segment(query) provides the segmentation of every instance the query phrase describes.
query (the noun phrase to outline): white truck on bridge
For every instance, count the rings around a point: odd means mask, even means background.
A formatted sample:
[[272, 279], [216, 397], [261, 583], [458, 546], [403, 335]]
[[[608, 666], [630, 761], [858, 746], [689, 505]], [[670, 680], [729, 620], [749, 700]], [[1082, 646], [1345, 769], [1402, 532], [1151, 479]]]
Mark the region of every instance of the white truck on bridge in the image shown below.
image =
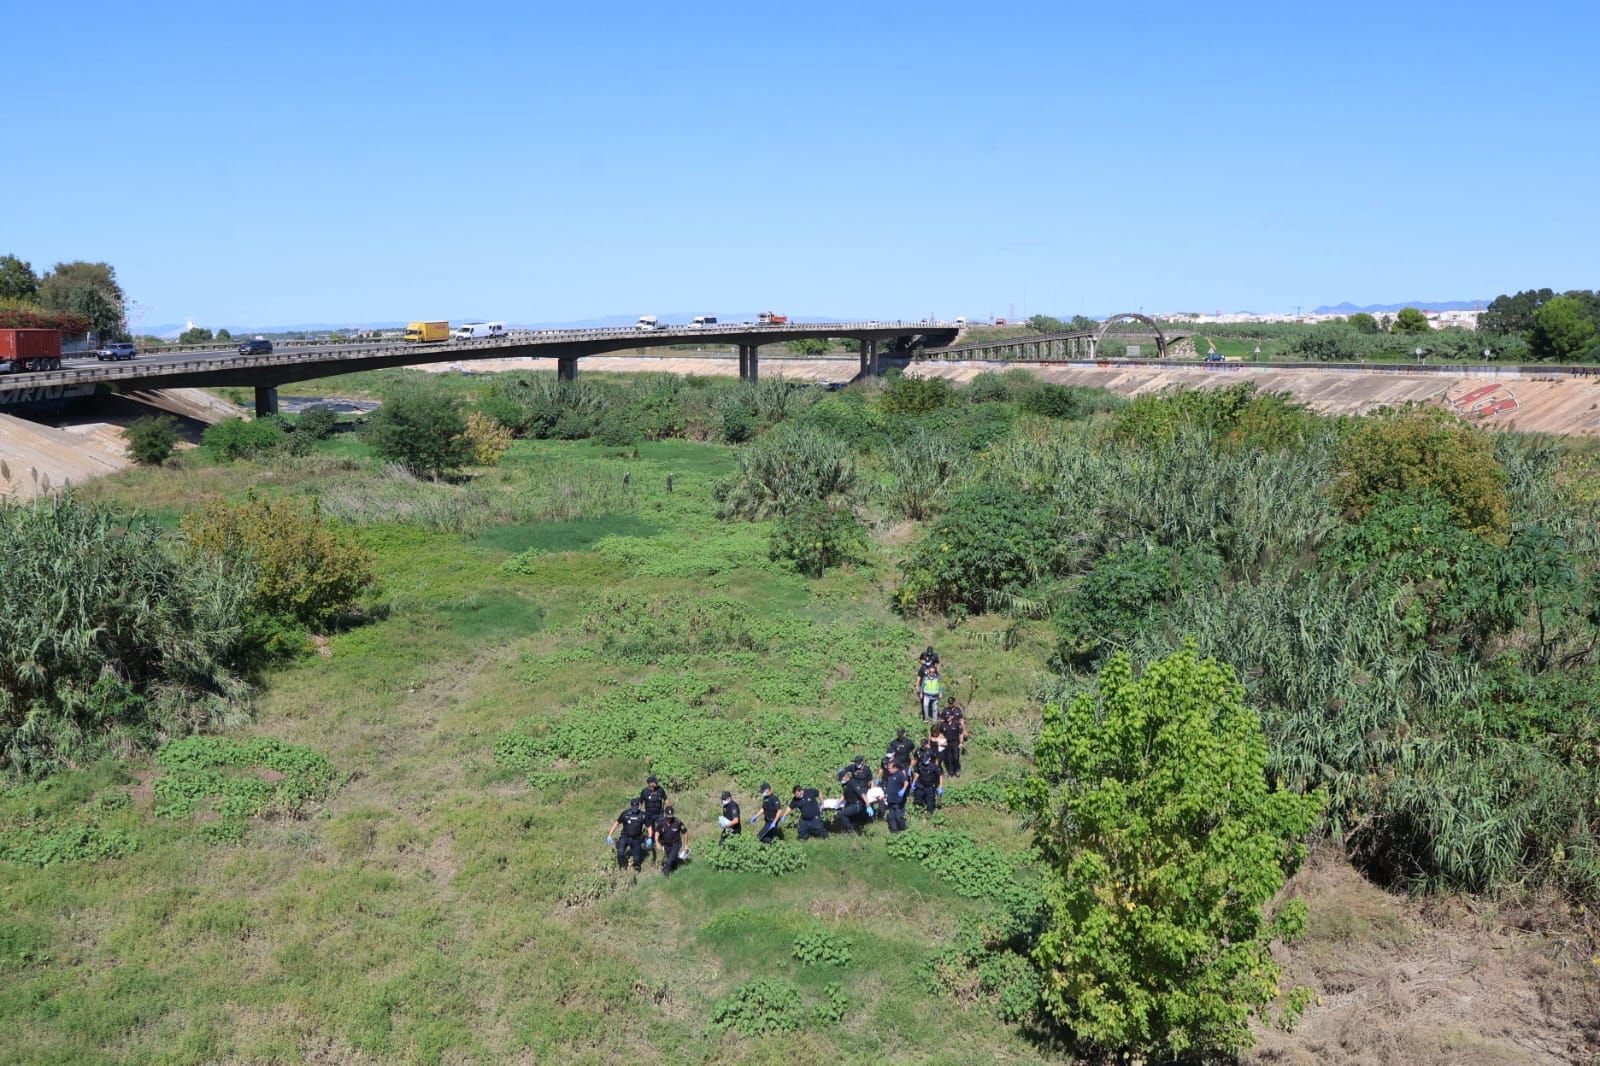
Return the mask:
[[453, 335], [455, 339], [462, 340], [501, 337], [507, 336], [507, 328], [504, 322], [475, 322], [464, 323], [455, 329]]

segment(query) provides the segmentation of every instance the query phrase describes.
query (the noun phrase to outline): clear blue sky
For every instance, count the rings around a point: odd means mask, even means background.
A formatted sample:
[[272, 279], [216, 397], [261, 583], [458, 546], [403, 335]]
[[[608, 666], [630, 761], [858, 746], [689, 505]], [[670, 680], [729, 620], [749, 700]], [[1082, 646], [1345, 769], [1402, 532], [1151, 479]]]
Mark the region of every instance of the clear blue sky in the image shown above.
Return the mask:
[[1600, 3], [1576, 0], [1520, 5], [1422, 1], [1374, 4], [1114, 3], [512, 4], [130, 3], [18, 4], [5, 15], [9, 162], [0, 175], [0, 246], [42, 266], [73, 257], [111, 261], [148, 325], [193, 319], [214, 326], [485, 316], [529, 323], [619, 314], [772, 310], [845, 316], [1166, 310], [1283, 310], [1325, 302], [1476, 298], [1526, 286], [1600, 286], [1600, 117], [1593, 49], [1600, 40]]

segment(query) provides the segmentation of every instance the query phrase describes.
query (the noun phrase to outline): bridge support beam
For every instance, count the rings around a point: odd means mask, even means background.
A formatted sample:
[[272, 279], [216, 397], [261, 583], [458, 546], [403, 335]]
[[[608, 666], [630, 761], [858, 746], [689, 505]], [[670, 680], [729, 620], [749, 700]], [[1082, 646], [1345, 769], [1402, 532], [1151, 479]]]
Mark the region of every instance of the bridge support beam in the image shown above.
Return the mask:
[[560, 356], [557, 361], [557, 373], [559, 381], [575, 381], [577, 377], [577, 368], [578, 358], [574, 356]]
[[740, 378], [754, 385], [759, 381], [758, 345], [739, 345]]
[[882, 372], [878, 342], [874, 340], [863, 340], [859, 342], [860, 370], [861, 375], [880, 376]]
[[277, 391], [276, 387], [256, 386], [254, 390], [254, 402], [255, 416], [259, 418], [278, 414], [279, 408]]

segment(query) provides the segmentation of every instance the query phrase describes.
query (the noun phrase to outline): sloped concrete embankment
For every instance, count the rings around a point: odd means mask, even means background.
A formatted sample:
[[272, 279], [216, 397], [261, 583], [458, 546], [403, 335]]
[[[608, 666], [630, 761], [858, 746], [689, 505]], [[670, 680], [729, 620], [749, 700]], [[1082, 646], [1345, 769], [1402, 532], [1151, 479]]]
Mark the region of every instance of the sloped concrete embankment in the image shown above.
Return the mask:
[[236, 407], [200, 389], [174, 389], [134, 393], [95, 404], [90, 414], [79, 416], [67, 415], [56, 417], [57, 427], [14, 415], [0, 414], [0, 499], [23, 500], [74, 483], [116, 472], [131, 464], [122, 429], [136, 418], [165, 411], [178, 417], [180, 428], [190, 438], [197, 437], [199, 429], [228, 417], [238, 417], [242, 412]]
[[[1347, 370], [1249, 368], [1236, 365], [1215, 368], [1142, 366], [1100, 367], [1016, 364], [1053, 383], [1103, 388], [1129, 397], [1176, 388], [1221, 388], [1250, 380], [1263, 392], [1286, 393], [1323, 414], [1360, 414], [1381, 407], [1416, 402], [1437, 404], [1491, 428], [1581, 436], [1600, 436], [1600, 378], [1506, 373], [1487, 376]], [[989, 363], [922, 363], [909, 368], [907, 373], [967, 382], [981, 372], [1005, 369]]]

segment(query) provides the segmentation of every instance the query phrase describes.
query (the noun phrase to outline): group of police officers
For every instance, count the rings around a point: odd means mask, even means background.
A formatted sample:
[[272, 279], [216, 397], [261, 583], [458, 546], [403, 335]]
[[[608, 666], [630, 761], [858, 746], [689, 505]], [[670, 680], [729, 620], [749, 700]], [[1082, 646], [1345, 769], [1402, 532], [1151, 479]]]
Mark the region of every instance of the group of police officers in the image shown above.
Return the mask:
[[[876, 774], [861, 754], [837, 773], [841, 795], [827, 798], [818, 788], [795, 785], [787, 804], [765, 782], [760, 785], [760, 816], [755, 838], [765, 845], [781, 838], [785, 825], [793, 818], [799, 840], [829, 836], [827, 816], [831, 814], [833, 831], [860, 832], [874, 818], [883, 817], [891, 834], [906, 830], [906, 801], [930, 814], [936, 810], [945, 778], [961, 776], [961, 750], [969, 732], [964, 710], [952, 699], [940, 707], [943, 690], [938, 655], [930, 645], [919, 657], [915, 690], [921, 698], [923, 718], [931, 727], [918, 745], [902, 727], [888, 744]], [[657, 777], [651, 774], [642, 792], [619, 814], [606, 841], [615, 847], [618, 868], [640, 871], [646, 851], [655, 853], [665, 875], [671, 874], [688, 859], [687, 828], [677, 815]], [[729, 791], [722, 791], [719, 822], [722, 837], [742, 834], [744, 827], [740, 807]]]

